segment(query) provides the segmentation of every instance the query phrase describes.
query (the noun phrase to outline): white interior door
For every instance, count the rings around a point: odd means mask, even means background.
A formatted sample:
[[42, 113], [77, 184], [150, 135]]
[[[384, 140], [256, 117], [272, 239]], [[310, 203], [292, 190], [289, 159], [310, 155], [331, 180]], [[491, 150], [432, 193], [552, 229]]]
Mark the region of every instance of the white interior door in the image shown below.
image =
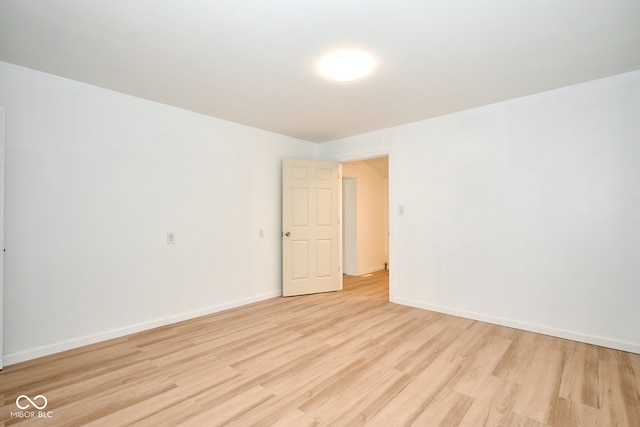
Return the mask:
[[340, 163], [295, 159], [283, 159], [282, 222], [283, 296], [290, 296], [342, 290], [341, 245], [341, 195], [340, 174], [341, 168]]

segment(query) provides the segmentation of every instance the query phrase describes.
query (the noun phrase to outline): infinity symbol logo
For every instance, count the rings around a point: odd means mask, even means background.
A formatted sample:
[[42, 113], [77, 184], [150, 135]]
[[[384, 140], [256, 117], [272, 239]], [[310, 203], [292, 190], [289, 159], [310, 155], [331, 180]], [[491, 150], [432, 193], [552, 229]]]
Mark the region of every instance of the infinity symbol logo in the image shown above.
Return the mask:
[[[17, 407], [24, 410], [28, 408], [32, 405], [39, 410], [46, 408], [48, 401], [44, 395], [37, 395], [32, 399], [25, 395], [21, 395], [17, 397], [16, 402]], [[44, 402], [41, 406], [34, 402], [40, 399]], [[19, 402], [26, 400], [28, 403], [23, 405]]]

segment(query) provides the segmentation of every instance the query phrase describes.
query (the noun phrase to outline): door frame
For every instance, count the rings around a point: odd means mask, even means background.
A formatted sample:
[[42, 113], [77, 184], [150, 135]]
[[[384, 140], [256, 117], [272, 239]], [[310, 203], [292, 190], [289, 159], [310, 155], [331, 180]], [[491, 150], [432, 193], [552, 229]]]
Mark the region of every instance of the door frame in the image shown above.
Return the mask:
[[388, 212], [389, 228], [388, 251], [389, 279], [389, 301], [393, 301], [395, 296], [395, 274], [392, 266], [397, 265], [393, 257], [395, 240], [394, 235], [396, 217], [393, 214], [392, 206], [395, 206], [395, 195], [392, 191], [393, 173], [392, 161], [393, 157], [389, 149], [383, 149], [378, 151], [371, 151], [364, 153], [333, 157], [331, 161], [341, 162], [340, 164], [365, 160], [381, 157], [388, 157], [388, 177], [389, 181], [388, 194]]

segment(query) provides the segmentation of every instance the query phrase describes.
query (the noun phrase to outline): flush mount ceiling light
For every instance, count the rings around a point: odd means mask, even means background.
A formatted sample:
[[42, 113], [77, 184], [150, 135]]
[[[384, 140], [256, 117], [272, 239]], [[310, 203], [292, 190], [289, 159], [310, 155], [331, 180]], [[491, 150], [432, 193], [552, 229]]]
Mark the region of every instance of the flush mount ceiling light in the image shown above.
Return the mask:
[[373, 57], [365, 52], [353, 49], [348, 50], [342, 50], [333, 52], [325, 56], [320, 60], [318, 68], [321, 74], [331, 79], [341, 81], [351, 81], [363, 77], [371, 72], [375, 64]]

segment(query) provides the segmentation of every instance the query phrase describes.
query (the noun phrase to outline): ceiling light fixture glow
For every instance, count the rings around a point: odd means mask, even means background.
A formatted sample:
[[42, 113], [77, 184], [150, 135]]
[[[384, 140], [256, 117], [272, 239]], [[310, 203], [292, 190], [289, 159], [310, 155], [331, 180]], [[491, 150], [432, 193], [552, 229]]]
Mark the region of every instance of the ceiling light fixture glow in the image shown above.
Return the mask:
[[351, 81], [363, 77], [371, 72], [375, 66], [375, 62], [372, 56], [362, 51], [356, 50], [341, 50], [329, 54], [322, 58], [319, 63], [319, 70], [321, 74], [331, 79], [341, 81]]

